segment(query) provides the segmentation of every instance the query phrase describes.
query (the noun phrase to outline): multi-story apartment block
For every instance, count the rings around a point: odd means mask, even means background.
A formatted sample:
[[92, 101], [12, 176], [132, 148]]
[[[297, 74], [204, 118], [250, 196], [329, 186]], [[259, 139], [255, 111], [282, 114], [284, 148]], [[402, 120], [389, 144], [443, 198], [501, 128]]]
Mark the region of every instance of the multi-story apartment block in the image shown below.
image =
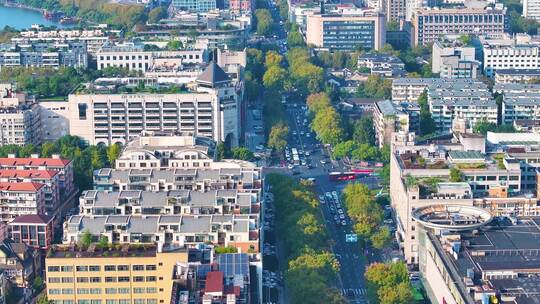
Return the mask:
[[215, 0], [205, 0], [201, 1], [195, 0], [173, 0], [172, 2], [172, 6], [177, 9], [181, 11], [198, 12], [202, 12], [200, 13], [211, 11], [209, 10], [214, 10], [218, 8], [217, 1]]
[[106, 236], [110, 243], [121, 244], [148, 243], [162, 243], [166, 246], [185, 248], [197, 248], [200, 244], [209, 243], [218, 246], [233, 246], [245, 253], [259, 253], [259, 239], [258, 226], [250, 215], [155, 215], [137, 215], [125, 216], [121, 215], [85, 216], [79, 215], [73, 216], [66, 221], [64, 229], [64, 244], [76, 244], [87, 230], [95, 237]]
[[358, 57], [357, 64], [357, 68], [369, 68], [372, 75], [379, 75], [383, 77], [390, 77], [405, 76], [405, 65], [402, 60], [397, 57], [390, 55], [384, 54], [368, 53]]
[[466, 46], [458, 40], [448, 41], [450, 40], [442, 39], [444, 40], [439, 40], [434, 43], [432, 49], [432, 73], [439, 74], [441, 78], [477, 78], [477, 71], [481, 63], [475, 60], [475, 48], [472, 46]]
[[131, 140], [144, 131], [179, 132], [192, 135], [208, 137], [220, 142], [224, 142], [230, 146], [237, 146], [240, 135], [240, 100], [241, 93], [231, 83], [229, 76], [215, 63], [211, 63], [203, 73], [198, 76], [195, 91], [178, 94], [75, 94], [69, 95], [69, 122], [70, 134], [82, 137], [91, 144], [112, 144], [118, 142], [124, 144]]
[[392, 139], [392, 134], [396, 132], [412, 132], [418, 129], [419, 115], [419, 107], [407, 107], [407, 105], [396, 105], [388, 100], [376, 102], [373, 112], [373, 117], [375, 132], [376, 143], [380, 147], [386, 144], [390, 144]]
[[31, 182], [43, 184], [45, 197], [44, 201], [45, 203], [45, 210], [51, 214], [61, 205], [60, 184], [59, 171], [47, 170], [36, 170], [32, 169], [28, 170], [4, 169], [0, 169], [0, 182], [9, 183]]
[[19, 66], [30, 67], [49, 67], [54, 68], [63, 67], [86, 68], [88, 65], [88, 54], [86, 48], [86, 44], [81, 42], [53, 43], [32, 42], [28, 45], [22, 44], [16, 44], [0, 51], [0, 67], [15, 67]]
[[5, 170], [39, 170], [58, 171], [59, 189], [61, 195], [69, 196], [78, 191], [74, 185], [73, 164], [71, 160], [61, 159], [59, 155], [54, 155], [50, 158], [40, 158], [36, 153], [27, 158], [18, 158], [11, 154], [6, 158], [0, 158], [0, 169]]
[[253, 6], [254, 8], [254, 1], [250, 0], [229, 0], [229, 10], [237, 14], [249, 14], [253, 12], [254, 11]]
[[31, 249], [30, 247], [23, 243], [16, 243], [10, 239], [6, 238], [0, 242], [0, 268], [3, 272], [4, 279], [8, 281], [12, 291], [14, 287], [21, 288], [27, 288], [31, 286], [37, 276], [41, 276], [41, 270], [43, 266], [41, 261], [42, 259], [40, 252]]
[[188, 262], [188, 254], [186, 250], [162, 249], [153, 245], [137, 246], [124, 245], [104, 251], [91, 246], [86, 250], [80, 248], [76, 249], [58, 246], [52, 248], [46, 259], [46, 263], [47, 293], [47, 298], [55, 303], [141, 303], [149, 304], [169, 303], [173, 300], [177, 300], [175, 294], [173, 298], [173, 287], [177, 265]]
[[38, 104], [33, 104], [29, 105], [25, 104], [18, 104], [16, 105], [0, 107], [0, 145], [21, 145], [32, 144], [37, 145], [41, 144], [42, 133], [41, 126], [41, 109]]
[[523, 70], [536, 69], [540, 68], [539, 61], [540, 40], [534, 38], [526, 34], [518, 34], [515, 36], [506, 35], [501, 39], [490, 39], [481, 37], [482, 48], [483, 52], [483, 62], [484, 74], [489, 77], [494, 77], [497, 70], [502, 69]]
[[189, 135], [172, 133], [143, 132], [141, 135], [130, 141], [126, 146], [116, 161], [116, 168], [121, 170], [130, 169], [147, 169], [190, 168], [209, 168], [215, 159], [216, 147], [215, 142], [209, 138], [205, 137], [197, 137]]
[[402, 0], [384, 0], [384, 6], [386, 14], [388, 21], [396, 21], [405, 20], [406, 14], [406, 2], [408, 1]]
[[477, 122], [484, 121], [497, 124], [498, 107], [496, 102], [493, 98], [486, 84], [479, 82], [461, 84], [457, 82], [449, 85], [433, 85], [428, 87], [428, 101], [431, 114], [439, 132], [444, 133], [448, 133], [452, 131], [452, 127], [455, 119], [460, 119], [466, 122], [466, 127], [472, 129]]
[[366, 49], [372, 49], [377, 50], [381, 48], [385, 45], [386, 19], [383, 13], [366, 10], [357, 10], [350, 12], [343, 11], [341, 14], [315, 14], [307, 16], [306, 43], [314, 45], [315, 47], [333, 50], [351, 51], [360, 46]]
[[122, 45], [105, 45], [96, 53], [97, 61], [97, 69], [100, 70], [109, 67], [115, 67], [124, 68], [129, 70], [140, 71], [144, 72], [157, 65], [168, 65], [195, 64], [208, 63], [208, 55], [206, 49], [189, 49], [177, 51], [144, 51], [143, 45], [127, 44]]
[[34, 215], [25, 215], [16, 217], [15, 219], [8, 224], [10, 239], [17, 243], [24, 243], [30, 247], [37, 249], [48, 249], [52, 244], [54, 237], [54, 230], [53, 217], [51, 216], [38, 214]]
[[508, 93], [504, 95], [502, 106], [502, 122], [506, 124], [512, 124], [516, 120], [523, 120], [527, 119], [536, 120], [540, 119], [540, 94], [536, 93], [516, 94], [508, 94]]
[[511, 68], [507, 69], [498, 69], [494, 71], [495, 77], [495, 84], [520, 83], [524, 83], [537, 82], [540, 80], [540, 69], [516, 69]]
[[522, 16], [529, 19], [540, 20], [540, 1], [536, 0], [525, 0], [521, 3], [523, 4], [523, 9]]
[[508, 21], [506, 15], [506, 9], [500, 4], [496, 4], [495, 7], [477, 8], [432, 8], [422, 8], [415, 11], [411, 21], [413, 26], [413, 37], [414, 45], [425, 45], [437, 41], [442, 35], [453, 34], [500, 35], [504, 33], [508, 26]]
[[36, 214], [43, 214], [45, 210], [45, 201], [44, 184], [32, 182], [26, 182], [10, 183], [0, 182], [0, 221], [5, 222], [3, 223], [9, 222], [18, 216]]
[[115, 170], [107, 168], [99, 169], [94, 172], [94, 189], [111, 191], [130, 190], [155, 191], [182, 190], [195, 190], [205, 192], [215, 190], [231, 190], [235, 189], [239, 191], [256, 193], [261, 191], [262, 185], [262, 180], [261, 169], [257, 167], [249, 168], [244, 166], [239, 168], [221, 168], [217, 169], [207, 168], [183, 168], [166, 170], [152, 169], [143, 169]]
[[452, 79], [430, 78], [395, 78], [392, 83], [392, 100], [394, 103], [407, 102], [417, 102], [420, 95], [431, 86], [436, 87], [450, 89], [455, 86], [458, 87], [465, 87], [478, 82], [473, 79]]
[[113, 192], [93, 190], [85, 190], [79, 200], [80, 215], [107, 215], [116, 214], [123, 215], [180, 214], [192, 215], [205, 214], [254, 214], [254, 222], [260, 209], [260, 198], [256, 192], [252, 193], [243, 191], [239, 191], [235, 190], [211, 190], [207, 192], [203, 192], [194, 190], [172, 190], [156, 192], [136, 190], [122, 190], [118, 192]]

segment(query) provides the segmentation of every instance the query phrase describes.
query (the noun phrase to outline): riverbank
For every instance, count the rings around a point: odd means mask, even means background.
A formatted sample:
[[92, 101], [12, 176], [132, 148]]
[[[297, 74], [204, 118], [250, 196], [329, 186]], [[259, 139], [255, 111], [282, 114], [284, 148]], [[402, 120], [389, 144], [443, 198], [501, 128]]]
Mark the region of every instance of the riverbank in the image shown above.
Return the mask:
[[20, 30], [28, 29], [37, 24], [47, 27], [54, 26], [60, 28], [67, 27], [57, 22], [52, 20], [48, 20], [44, 17], [42, 9], [36, 8], [32, 8], [21, 5], [14, 3], [10, 3], [0, 2], [0, 30], [7, 26]]
[[23, 4], [4, 1], [5, 2], [0, 2], [0, 6], [2, 7], [13, 8], [17, 8], [32, 11], [38, 12], [42, 14], [44, 14], [45, 10], [43, 9], [25, 5]]

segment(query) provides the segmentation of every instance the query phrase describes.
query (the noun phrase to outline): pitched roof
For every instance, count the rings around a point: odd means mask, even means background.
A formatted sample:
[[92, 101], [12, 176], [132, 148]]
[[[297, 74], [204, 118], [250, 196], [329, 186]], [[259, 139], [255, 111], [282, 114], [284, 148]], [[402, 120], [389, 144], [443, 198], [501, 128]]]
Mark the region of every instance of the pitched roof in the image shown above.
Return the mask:
[[31, 169], [27, 170], [7, 169], [0, 169], [0, 177], [9, 178], [34, 178], [49, 179], [55, 176], [59, 173], [59, 171], [49, 170], [37, 170]]
[[41, 183], [31, 182], [20, 182], [14, 183], [4, 182], [0, 182], [0, 191], [23, 191], [34, 192], [40, 189], [40, 188], [44, 186], [45, 185]]
[[224, 72], [222, 68], [217, 65], [213, 60], [204, 71], [197, 78], [197, 82], [201, 83], [210, 84], [214, 84], [222, 82], [226, 82], [230, 80], [228, 75]]
[[48, 166], [63, 167], [72, 161], [67, 159], [47, 158], [13, 158], [7, 157], [5, 158], [0, 158], [0, 165], [3, 166]]
[[16, 217], [10, 224], [17, 224], [21, 223], [32, 224], [45, 224], [49, 223], [52, 219], [52, 217], [50, 216], [39, 214], [33, 214], [31, 215], [24, 215]]
[[206, 293], [211, 292], [223, 292], [224, 287], [223, 284], [223, 280], [224, 276], [223, 272], [219, 271], [214, 271], [207, 273], [205, 291]]

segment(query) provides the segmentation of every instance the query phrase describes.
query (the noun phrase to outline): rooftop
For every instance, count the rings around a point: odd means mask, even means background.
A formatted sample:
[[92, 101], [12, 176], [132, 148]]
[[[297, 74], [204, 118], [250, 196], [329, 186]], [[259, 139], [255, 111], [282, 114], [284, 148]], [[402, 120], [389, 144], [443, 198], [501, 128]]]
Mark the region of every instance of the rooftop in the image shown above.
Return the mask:
[[31, 182], [16, 182], [12, 183], [6, 182], [0, 182], [0, 191], [7, 191], [28, 192], [35, 192], [42, 188], [45, 185], [41, 183]]

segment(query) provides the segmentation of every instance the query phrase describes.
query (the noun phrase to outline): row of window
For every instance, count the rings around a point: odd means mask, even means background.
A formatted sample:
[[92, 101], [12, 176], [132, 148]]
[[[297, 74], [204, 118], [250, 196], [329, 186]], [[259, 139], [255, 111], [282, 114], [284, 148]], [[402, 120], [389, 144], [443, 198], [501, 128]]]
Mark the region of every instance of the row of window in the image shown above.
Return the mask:
[[[57, 288], [49, 288], [48, 291], [50, 295], [58, 295], [62, 294], [65, 295], [69, 295], [74, 294], [74, 289], [70, 288], [65, 288], [61, 289]], [[77, 288], [76, 290], [77, 294], [102, 294], [102, 288]], [[105, 288], [105, 294], [130, 294], [131, 291], [130, 288]], [[133, 294], [142, 294], [147, 293], [151, 294], [153, 293], [157, 293], [157, 289], [154, 287], [146, 287], [148, 288], [141, 287], [133, 288]]]
[[[54, 304], [132, 304], [132, 303], [130, 299], [113, 299], [101, 300], [97, 299], [95, 300], [80, 300], [76, 301], [72, 300], [52, 300], [50, 301]], [[157, 299], [134, 299], [133, 304], [156, 304], [158, 303]]]
[[[89, 266], [76, 266], [76, 272], [86, 272], [88, 271], [93, 272], [97, 272], [101, 271], [101, 266], [97, 265], [93, 265]], [[129, 265], [104, 265], [104, 271], [129, 271]], [[73, 272], [73, 266], [48, 266], [48, 272]], [[157, 269], [156, 265], [151, 264], [147, 265], [132, 265], [132, 271], [142, 271], [146, 270], [149, 271], [153, 271]]]
[[[73, 277], [48, 277], [48, 283], [73, 283], [74, 279]], [[77, 277], [76, 279], [77, 283], [98, 283], [102, 282], [102, 277]], [[117, 282], [130, 282], [130, 276], [120, 276], [118, 277], [104, 277], [103, 281], [108, 283]], [[154, 282], [157, 280], [156, 276], [133, 276], [132, 279], [133, 282]], [[159, 280], [162, 280], [161, 276]]]

